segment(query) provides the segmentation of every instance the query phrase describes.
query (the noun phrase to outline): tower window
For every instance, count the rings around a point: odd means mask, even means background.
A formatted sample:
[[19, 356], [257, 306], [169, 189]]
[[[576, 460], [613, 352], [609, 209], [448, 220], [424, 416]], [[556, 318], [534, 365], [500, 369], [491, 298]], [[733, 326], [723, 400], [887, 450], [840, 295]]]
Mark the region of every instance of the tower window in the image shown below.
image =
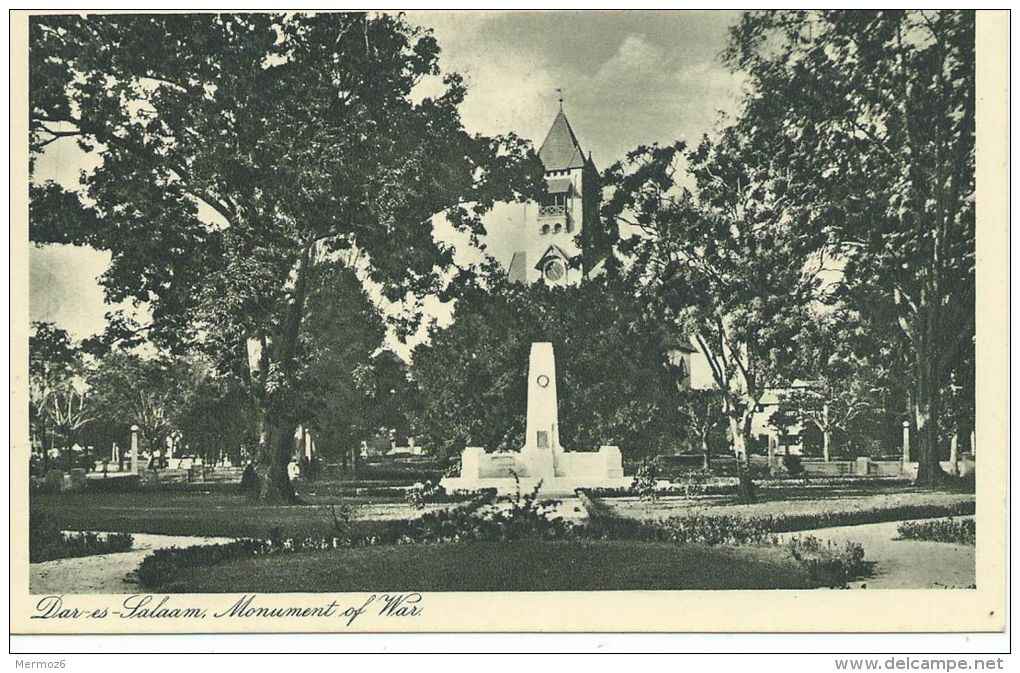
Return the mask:
[[554, 233], [559, 233], [561, 232], [563, 227], [561, 223], [556, 223], [553, 228]]
[[544, 224], [541, 228], [541, 232], [543, 235], [549, 233], [550, 227], [548, 224]]
[[567, 206], [568, 196], [566, 193], [555, 193], [547, 196], [542, 205], [559, 207], [561, 208]]

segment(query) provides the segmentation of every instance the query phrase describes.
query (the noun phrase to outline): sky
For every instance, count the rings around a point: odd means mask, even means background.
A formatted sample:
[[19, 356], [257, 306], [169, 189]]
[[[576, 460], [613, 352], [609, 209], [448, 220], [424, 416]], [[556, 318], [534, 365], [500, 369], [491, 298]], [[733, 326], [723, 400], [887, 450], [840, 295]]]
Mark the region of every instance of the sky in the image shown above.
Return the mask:
[[[720, 62], [719, 55], [726, 43], [727, 29], [739, 15], [732, 11], [539, 12], [535, 11], [470, 12], [408, 12], [409, 21], [433, 29], [440, 46], [442, 69], [463, 73], [470, 88], [460, 112], [468, 131], [490, 134], [513, 132], [532, 141], [538, 149], [559, 107], [557, 89], [562, 89], [564, 110], [585, 152], [591, 151], [596, 166], [602, 170], [640, 144], [686, 139], [694, 142], [719, 124], [720, 115], [734, 113], [742, 82]], [[54, 245], [30, 249], [30, 320], [52, 321], [80, 339], [103, 330], [107, 310], [97, 279], [108, 267], [109, 253]], [[76, 181], [79, 171], [93, 163], [68, 139], [51, 144], [37, 166], [37, 179], [54, 179], [68, 186]], [[495, 211], [488, 223], [487, 249], [496, 259], [510, 258], [513, 229], [504, 211]], [[438, 315], [446, 313], [431, 302]]]

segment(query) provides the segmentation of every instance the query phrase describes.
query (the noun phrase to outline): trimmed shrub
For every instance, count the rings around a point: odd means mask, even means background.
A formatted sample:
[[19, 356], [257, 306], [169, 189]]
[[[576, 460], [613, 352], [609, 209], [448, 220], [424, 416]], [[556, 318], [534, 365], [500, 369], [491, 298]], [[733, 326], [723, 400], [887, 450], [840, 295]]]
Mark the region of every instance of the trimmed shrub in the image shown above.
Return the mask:
[[640, 466], [637, 471], [628, 490], [631, 495], [635, 495], [644, 500], [655, 500], [658, 496], [657, 486], [659, 471], [654, 461], [644, 461]]
[[474, 500], [480, 498], [491, 500], [495, 498], [497, 490], [492, 488], [473, 490], [458, 489], [449, 492], [437, 482], [416, 483], [410, 488], [400, 490], [406, 500], [414, 509], [423, 510], [427, 504], [454, 503]]
[[416, 519], [391, 522], [386, 537], [396, 543], [442, 542], [463, 540], [496, 541], [529, 537], [542, 537], [556, 539], [571, 537], [575, 526], [557, 517], [550, 516], [556, 501], [538, 499], [541, 482], [529, 493], [521, 493], [519, 479], [515, 494], [507, 497], [510, 507], [486, 507], [492, 500], [488, 493], [479, 497], [467, 506], [427, 513]]
[[[304, 551], [314, 551], [386, 544], [442, 541], [468, 538], [480, 517], [474, 513], [492, 500], [492, 494], [486, 493], [465, 506], [451, 510], [428, 513], [413, 521], [393, 521], [378, 535], [356, 537], [352, 532], [353, 512], [345, 505], [328, 507], [335, 534], [331, 536], [283, 537], [275, 534], [266, 539], [244, 539], [222, 544], [160, 549], [145, 557], [135, 573], [141, 587], [148, 590], [172, 590], [174, 579], [182, 569], [217, 564], [244, 558]], [[533, 510], [540, 505], [531, 497], [526, 497], [525, 502], [491, 523], [485, 533], [490, 535], [501, 526], [507, 527], [507, 519], [513, 520], [509, 527], [513, 533], [519, 533], [529, 525], [535, 527]], [[488, 537], [480, 537], [474, 539], [499, 539]]]
[[823, 528], [947, 516], [960, 516], [974, 514], [975, 502], [964, 502], [951, 505], [905, 505], [893, 508], [853, 510], [823, 513], [755, 516], [696, 514], [670, 518], [662, 521], [646, 521], [618, 516], [607, 506], [591, 498], [595, 506], [589, 508], [589, 526], [597, 537], [605, 539], [632, 539], [669, 540], [677, 542], [698, 542], [710, 544], [740, 544], [748, 542], [767, 542], [776, 534]]
[[791, 454], [782, 456], [782, 461], [785, 471], [790, 475], [796, 477], [804, 474], [805, 470], [800, 456]]
[[103, 479], [90, 479], [87, 487], [89, 491], [105, 493], [117, 493], [138, 491], [141, 487], [141, 480], [139, 475], [114, 476]]
[[437, 482], [445, 475], [435, 462], [418, 461], [410, 462], [384, 461], [386, 462], [371, 463], [367, 462], [357, 465], [357, 480], [385, 481], [403, 485], [409, 485], [419, 482]]
[[211, 545], [200, 545], [184, 548], [165, 548], [155, 550], [143, 559], [135, 573], [140, 586], [145, 589], [172, 588], [173, 578], [179, 574], [182, 569], [199, 566], [207, 566], [238, 559], [247, 558], [258, 555], [265, 547], [267, 543], [260, 540], [244, 539], [225, 544]]
[[736, 516], [713, 516], [691, 515], [682, 517], [676, 517], [662, 521], [642, 521], [611, 516], [591, 516], [585, 533], [598, 539], [654, 541], [681, 544], [693, 543], [710, 545], [727, 544], [733, 545], [748, 544], [774, 544], [779, 541], [767, 518], [747, 518]]
[[428, 502], [433, 498], [445, 496], [445, 489], [437, 483], [427, 482], [415, 484], [405, 492], [405, 499], [414, 509], [423, 510]]
[[907, 521], [899, 525], [898, 532], [901, 539], [907, 539], [923, 541], [943, 542], [970, 545], [976, 545], [976, 523], [974, 519], [957, 520], [952, 518], [929, 521]]
[[813, 536], [796, 536], [788, 542], [787, 547], [794, 559], [804, 566], [813, 581], [831, 588], [844, 588], [849, 581], [866, 575], [870, 566], [865, 560], [865, 552], [860, 544], [848, 541], [842, 546], [830, 541], [824, 542]]
[[30, 515], [29, 543], [30, 563], [35, 563], [65, 558], [72, 558], [129, 551], [133, 545], [133, 539], [131, 535], [123, 533], [112, 533], [105, 535], [90, 532], [74, 533], [62, 533], [54, 522], [36, 512]]
[[704, 455], [700, 454], [687, 454], [661, 455], [654, 458], [654, 463], [659, 475], [663, 478], [673, 479], [680, 478], [690, 473], [703, 471]]

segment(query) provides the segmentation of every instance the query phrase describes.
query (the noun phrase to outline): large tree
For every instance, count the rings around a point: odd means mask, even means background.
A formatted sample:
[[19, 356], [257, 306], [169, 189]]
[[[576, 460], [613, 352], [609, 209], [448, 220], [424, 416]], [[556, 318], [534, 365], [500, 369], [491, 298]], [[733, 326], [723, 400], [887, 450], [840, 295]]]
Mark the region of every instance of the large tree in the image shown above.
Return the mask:
[[29, 340], [29, 415], [32, 428], [42, 453], [42, 464], [45, 470], [54, 438], [59, 438], [67, 448], [77, 440], [79, 433], [96, 418], [96, 409], [89, 399], [86, 381], [87, 369], [80, 346], [73, 342], [67, 332], [51, 323], [34, 322]]
[[379, 310], [363, 287], [352, 267], [348, 265], [326, 269], [318, 276], [309, 296], [309, 314], [303, 327], [300, 384], [300, 395], [303, 401], [302, 423], [313, 432], [318, 453], [323, 459], [341, 460], [351, 472], [355, 470], [361, 442], [383, 427], [403, 426], [404, 406], [410, 402], [405, 364], [385, 347], [386, 324]]
[[120, 429], [123, 437], [132, 425], [137, 425], [143, 447], [153, 452], [164, 448], [167, 437], [181, 429], [180, 416], [188, 408], [195, 393], [208, 378], [206, 366], [181, 357], [142, 357], [135, 353], [115, 350], [101, 357], [89, 373], [90, 396], [102, 421]]
[[794, 235], [785, 214], [783, 184], [767, 171], [771, 157], [761, 148], [730, 127], [714, 142], [705, 141], [692, 150], [681, 141], [667, 146], [640, 147], [605, 172], [609, 189], [602, 215], [628, 233], [618, 247], [663, 325], [691, 339], [710, 368], [715, 386], [720, 392], [736, 457], [749, 460], [752, 417], [765, 390], [786, 382], [795, 352], [795, 338], [800, 324], [809, 318], [806, 311], [818, 289], [820, 267], [810, 255], [811, 240]]
[[472, 136], [464, 130], [457, 110], [466, 92], [459, 76], [446, 74], [440, 95], [422, 97], [415, 85], [439, 73], [436, 39], [392, 14], [292, 14], [202, 14], [33, 17], [30, 26], [30, 147], [34, 158], [50, 144], [74, 139], [100, 162], [75, 189], [36, 181], [31, 198], [30, 235], [34, 241], [79, 243], [112, 252], [112, 262], [103, 279], [108, 300], [144, 303], [152, 322], [138, 325], [114, 316], [111, 338], [144, 338], [177, 349], [196, 339], [235, 359], [248, 356], [258, 448], [257, 465], [262, 499], [287, 502], [295, 498], [287, 473], [295, 430], [303, 412], [293, 391], [300, 369], [301, 333], [315, 274], [358, 251], [369, 280], [392, 300], [434, 291], [442, 269], [452, 264], [452, 248], [433, 236], [436, 216], [477, 237], [483, 233], [480, 217], [494, 201], [535, 195], [542, 169], [527, 144], [516, 138]]
[[727, 56], [731, 64], [749, 74], [750, 85], [740, 123], [743, 132], [771, 149], [778, 174], [787, 180], [792, 218], [806, 232], [824, 234], [829, 255], [845, 263], [845, 284], [851, 292], [885, 296], [859, 304], [888, 316], [885, 330], [900, 330], [906, 346], [911, 409], [917, 433], [918, 482], [931, 483], [941, 479], [938, 442], [944, 409], [944, 394], [954, 379], [972, 381], [966, 354], [975, 340], [974, 209], [975, 20], [973, 11], [877, 11], [754, 12], [746, 14], [734, 28]]
[[780, 411], [789, 411], [799, 421], [813, 426], [821, 434], [823, 460], [830, 461], [834, 447], [834, 435], [846, 432], [869, 416], [874, 421], [881, 410], [883, 393], [889, 378], [888, 364], [882, 360], [884, 353], [875, 348], [877, 341], [866, 333], [856, 314], [840, 306], [818, 314], [814, 320], [804, 324], [797, 340], [797, 351], [793, 369], [802, 380], [801, 384], [781, 392]]
[[234, 465], [240, 464], [246, 452], [250, 452], [255, 443], [251, 420], [251, 401], [247, 394], [242, 381], [234, 375], [209, 372], [198, 380], [193, 390], [175, 416], [174, 433], [179, 437], [179, 449], [175, 443], [175, 453], [201, 456], [207, 464], [216, 464], [225, 457], [229, 457]]

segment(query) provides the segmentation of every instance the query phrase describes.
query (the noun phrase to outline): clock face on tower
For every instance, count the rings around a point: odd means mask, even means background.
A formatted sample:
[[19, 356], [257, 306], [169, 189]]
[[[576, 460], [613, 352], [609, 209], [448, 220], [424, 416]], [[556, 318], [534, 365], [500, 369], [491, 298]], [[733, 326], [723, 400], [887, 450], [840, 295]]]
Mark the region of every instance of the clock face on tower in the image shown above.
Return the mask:
[[552, 259], [544, 266], [543, 273], [544, 277], [547, 281], [555, 283], [561, 281], [565, 275], [566, 270], [561, 260], [556, 259]]

